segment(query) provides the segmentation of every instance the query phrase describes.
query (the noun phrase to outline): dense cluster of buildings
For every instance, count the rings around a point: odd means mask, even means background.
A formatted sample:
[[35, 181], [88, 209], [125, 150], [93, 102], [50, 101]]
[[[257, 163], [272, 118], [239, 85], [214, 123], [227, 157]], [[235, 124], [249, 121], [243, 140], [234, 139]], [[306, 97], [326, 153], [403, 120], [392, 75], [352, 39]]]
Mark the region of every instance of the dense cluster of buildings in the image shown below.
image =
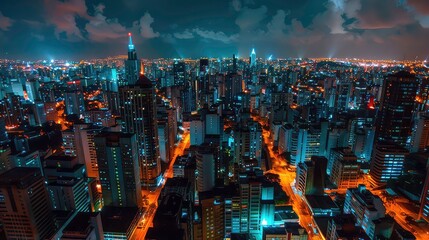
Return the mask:
[[[139, 60], [130, 34], [127, 55], [124, 61], [113, 59], [75, 63], [58, 61], [45, 62], [0, 61], [0, 239], [265, 239], [415, 239], [410, 232], [415, 229], [398, 221], [399, 214], [387, 214], [392, 196], [380, 196], [375, 191], [393, 193], [420, 207], [414, 220], [429, 221], [429, 177], [427, 169], [429, 138], [429, 83], [426, 69], [417, 64], [384, 66], [377, 64], [303, 59], [265, 60], [257, 57], [254, 48], [248, 59], [234, 57], [227, 59], [175, 59]], [[184, 136], [189, 138], [189, 146], [178, 154], [179, 146], [185, 145]], [[308, 216], [310, 223], [299, 220]]]

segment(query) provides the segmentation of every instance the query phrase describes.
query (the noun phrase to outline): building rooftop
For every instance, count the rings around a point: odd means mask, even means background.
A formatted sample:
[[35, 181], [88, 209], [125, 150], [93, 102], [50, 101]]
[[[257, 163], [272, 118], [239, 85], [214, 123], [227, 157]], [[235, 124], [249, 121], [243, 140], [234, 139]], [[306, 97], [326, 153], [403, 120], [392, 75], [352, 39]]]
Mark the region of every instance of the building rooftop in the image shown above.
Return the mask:
[[136, 82], [135, 85], [137, 85], [144, 88], [152, 88], [153, 85], [152, 84], [151, 80], [144, 75], [142, 74]]
[[325, 195], [305, 195], [305, 197], [311, 208], [313, 209], [317, 208], [318, 209], [337, 209], [339, 208], [335, 203], [329, 196]]
[[41, 178], [41, 172], [39, 168], [30, 168], [19, 167], [8, 170], [4, 173], [0, 175], [0, 186], [5, 186], [16, 185], [16, 186], [24, 188], [30, 185], [35, 181]]
[[263, 233], [264, 235], [268, 234], [277, 235], [282, 235], [286, 236], [286, 232], [284, 227], [264, 227], [263, 229]]
[[102, 208], [101, 214], [102, 224], [104, 232], [126, 233], [131, 226], [132, 222], [139, 213], [139, 209], [136, 207], [120, 207], [106, 206]]
[[156, 218], [159, 216], [176, 216], [180, 212], [182, 205], [182, 196], [178, 194], [170, 193], [163, 197], [159, 204], [155, 217]]
[[370, 191], [366, 189], [365, 185], [360, 184], [357, 188], [351, 188], [347, 190], [349, 192], [362, 204], [366, 206], [369, 206], [370, 208], [371, 209], [374, 202], [374, 199], [379, 199], [379, 196], [373, 195]]
[[82, 212], [79, 212], [70, 222], [65, 228], [63, 231], [64, 232], [79, 232], [83, 231], [89, 227], [90, 227], [91, 218], [91, 214], [93, 213]]
[[294, 236], [307, 235], [307, 233], [305, 229], [298, 223], [286, 223], [285, 226], [286, 232], [292, 234]]

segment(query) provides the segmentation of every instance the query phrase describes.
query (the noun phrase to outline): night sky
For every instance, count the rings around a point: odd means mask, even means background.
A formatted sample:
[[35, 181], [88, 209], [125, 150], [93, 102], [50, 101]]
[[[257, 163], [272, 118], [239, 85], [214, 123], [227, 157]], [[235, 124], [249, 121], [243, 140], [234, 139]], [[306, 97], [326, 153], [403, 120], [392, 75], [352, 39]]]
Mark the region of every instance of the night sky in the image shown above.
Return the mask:
[[292, 57], [353, 57], [377, 59], [393, 58], [398, 59], [426, 59], [429, 55], [429, 0], [219, 0], [74, 0], [0, 0], [0, 58], [45, 59], [56, 59], [61, 58], [74, 59], [104, 57], [127, 53], [127, 33], [132, 32], [139, 58], [170, 57], [226, 57], [235, 53], [242, 57], [249, 55], [251, 48], [255, 48], [258, 57], [267, 57], [271, 55], [275, 58]]

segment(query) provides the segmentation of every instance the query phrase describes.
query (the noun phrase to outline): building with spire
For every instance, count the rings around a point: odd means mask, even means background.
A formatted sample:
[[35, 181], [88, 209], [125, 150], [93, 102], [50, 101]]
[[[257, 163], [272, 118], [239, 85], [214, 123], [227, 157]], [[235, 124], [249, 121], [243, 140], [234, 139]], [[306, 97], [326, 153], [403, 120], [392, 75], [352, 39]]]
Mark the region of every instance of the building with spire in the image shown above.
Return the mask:
[[250, 67], [255, 67], [256, 65], [256, 53], [254, 48], [253, 48], [251, 53], [250, 56]]
[[135, 84], [136, 82], [139, 78], [141, 67], [141, 65], [136, 53], [135, 47], [132, 40], [132, 34], [128, 33], [129, 38], [128, 51], [128, 57], [126, 61], [125, 59], [125, 84]]

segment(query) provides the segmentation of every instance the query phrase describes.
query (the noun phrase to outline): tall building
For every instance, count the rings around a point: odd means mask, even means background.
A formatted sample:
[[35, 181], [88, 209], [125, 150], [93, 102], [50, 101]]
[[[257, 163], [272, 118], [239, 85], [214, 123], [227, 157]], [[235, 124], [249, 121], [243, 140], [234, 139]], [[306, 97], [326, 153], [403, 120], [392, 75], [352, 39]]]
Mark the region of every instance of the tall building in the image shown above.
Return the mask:
[[386, 184], [388, 180], [392, 179], [396, 179], [402, 174], [404, 163], [405, 157], [410, 153], [406, 149], [400, 146], [395, 144], [382, 142], [377, 142], [373, 150], [372, 158], [371, 162], [370, 169], [371, 184], [375, 186]]
[[224, 237], [224, 202], [220, 196], [215, 196], [210, 192], [205, 192], [204, 194], [200, 194], [201, 209], [202, 217], [202, 235], [204, 240], [208, 240], [223, 239]]
[[212, 149], [205, 147], [201, 145], [196, 155], [197, 171], [197, 191], [201, 192], [213, 190], [212, 189], [215, 185], [215, 155]]
[[257, 122], [250, 120], [248, 120], [245, 124], [241, 124], [234, 129], [234, 145], [233, 149], [234, 153], [234, 161], [238, 163], [242, 164], [243, 158], [248, 157], [251, 159], [256, 159], [260, 168], [262, 164], [261, 160], [262, 138], [262, 129], [261, 125]]
[[204, 121], [202, 120], [200, 115], [193, 115], [191, 116], [190, 129], [190, 144], [193, 146], [197, 146], [203, 143], [204, 141], [205, 134]]
[[336, 103], [336, 110], [339, 111], [344, 111], [348, 109], [349, 109], [349, 105], [351, 100], [352, 87], [352, 83], [347, 81], [338, 81], [337, 86], [337, 91], [335, 105]]
[[260, 181], [250, 180], [243, 178], [239, 186], [240, 200], [241, 207], [240, 218], [240, 233], [260, 234], [262, 224], [261, 213], [261, 197], [262, 185]]
[[47, 188], [52, 204], [52, 210], [74, 211], [85, 212], [89, 211], [90, 201], [88, 193], [88, 187], [84, 178], [85, 166], [79, 163], [76, 157], [68, 156], [56, 153], [44, 160], [44, 171], [47, 184]]
[[350, 148], [335, 148], [331, 150], [330, 163], [332, 160], [332, 168], [330, 172], [330, 181], [337, 186], [338, 189], [345, 189], [357, 187], [359, 178], [360, 170], [360, 166], [357, 160], [356, 155], [352, 152]]
[[168, 124], [168, 120], [164, 119], [158, 119], [157, 129], [158, 133], [158, 140], [159, 152], [161, 160], [165, 163], [169, 163], [170, 159], [170, 153], [172, 153], [172, 151], [170, 148], [170, 146], [174, 145], [174, 142], [170, 142], [169, 133], [170, 130]]
[[381, 106], [377, 115], [376, 130], [376, 140], [384, 140], [391, 141], [399, 145], [404, 147], [411, 135], [412, 118], [415, 105], [416, 96], [418, 85], [415, 75], [404, 71], [402, 71], [395, 74], [388, 75], [385, 79], [382, 92], [381, 101]]
[[123, 132], [132, 133], [136, 134], [139, 153], [138, 157], [139, 157], [142, 185], [143, 187], [152, 188], [156, 187], [159, 183], [161, 179], [161, 168], [158, 144], [158, 136], [156, 116], [157, 116], [156, 99], [155, 89], [150, 80], [146, 76], [141, 75], [138, 81], [133, 85], [124, 86], [119, 89], [120, 101], [120, 110], [123, 121]]
[[422, 152], [426, 150], [429, 145], [429, 116], [425, 114], [421, 113], [420, 112], [415, 120], [414, 127], [414, 128], [412, 132], [411, 142], [410, 143], [410, 147], [409, 145], [410, 152]]
[[96, 148], [99, 164], [99, 174], [103, 197], [104, 205], [110, 205], [124, 207], [142, 207], [142, 200], [140, 179], [138, 159], [138, 148], [136, 135], [130, 133], [108, 132], [103, 132], [94, 137]]
[[187, 85], [186, 78], [186, 67], [185, 62], [181, 62], [183, 61], [179, 62], [175, 62], [173, 66], [173, 70], [174, 84], [176, 86], [184, 86], [186, 83]]
[[126, 84], [130, 84], [131, 85], [136, 83], [139, 78], [141, 69], [140, 61], [137, 57], [136, 51], [132, 40], [132, 36], [130, 32], [128, 35], [129, 36], [128, 53], [128, 57], [126, 61], [125, 59], [125, 76]]
[[63, 145], [65, 154], [69, 156], [77, 156], [79, 163], [85, 164], [87, 176], [91, 178], [99, 179], [98, 172], [98, 166], [97, 157], [95, 149], [94, 136], [101, 132], [103, 128], [99, 126], [88, 124], [74, 124], [73, 129], [69, 129], [62, 132], [63, 140]]
[[375, 233], [371, 232], [372, 227], [371, 226], [373, 221], [385, 217], [386, 210], [381, 199], [377, 196], [372, 194], [364, 185], [360, 185], [356, 188], [352, 188], [348, 189], [346, 193], [346, 197], [344, 205], [344, 214], [351, 214], [355, 217], [356, 221], [356, 225], [362, 226], [363, 230], [367, 233], [368, 236], [373, 236]]
[[76, 89], [72, 89], [74, 90], [68, 90], [65, 94], [65, 101], [66, 111], [67, 115], [70, 115], [75, 114], [79, 116], [84, 113], [84, 100], [83, 95], [81, 91]]
[[295, 186], [296, 190], [301, 194], [306, 195], [324, 195], [326, 168], [328, 160], [322, 156], [312, 156], [310, 161], [301, 162], [297, 166]]
[[429, 221], [429, 173], [428, 175], [429, 166], [426, 166], [427, 172], [424, 183], [420, 200], [420, 207], [419, 214], [418, 218], [421, 219], [423, 218], [424, 220]]
[[39, 168], [14, 168], [0, 175], [0, 217], [7, 239], [49, 239], [54, 233], [54, 222], [51, 210], [50, 201], [44, 183], [44, 181]]
[[285, 144], [287, 151], [291, 153], [290, 159], [290, 163], [295, 166], [300, 162], [309, 161], [311, 158], [311, 156], [319, 155], [320, 141], [320, 130], [310, 127], [306, 125], [302, 125], [297, 128], [289, 129], [285, 134]]
[[256, 65], [256, 53], [254, 48], [253, 48], [251, 53], [250, 56], [250, 67], [255, 67]]
[[240, 75], [236, 73], [230, 73], [225, 76], [225, 103], [231, 106], [238, 97], [238, 96], [242, 91], [242, 80], [244, 78]]

